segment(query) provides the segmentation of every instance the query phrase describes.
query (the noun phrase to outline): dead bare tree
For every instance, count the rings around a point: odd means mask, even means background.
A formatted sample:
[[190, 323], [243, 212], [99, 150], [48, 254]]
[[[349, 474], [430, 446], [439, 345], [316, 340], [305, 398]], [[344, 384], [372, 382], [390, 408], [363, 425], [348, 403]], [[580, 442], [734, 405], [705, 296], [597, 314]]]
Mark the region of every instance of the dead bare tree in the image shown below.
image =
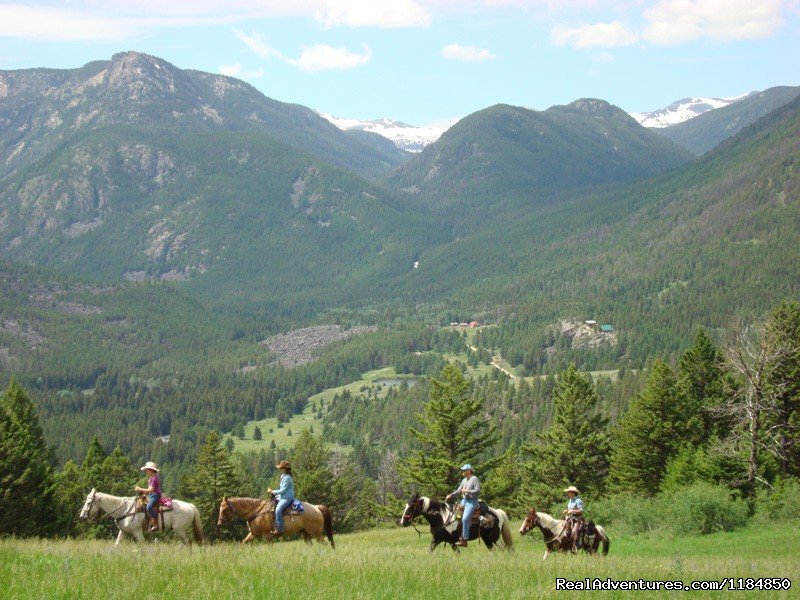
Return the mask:
[[778, 412], [777, 398], [780, 392], [771, 379], [772, 372], [790, 351], [785, 345], [768, 336], [763, 325], [746, 325], [738, 324], [724, 342], [724, 353], [728, 366], [740, 375], [742, 386], [728, 394], [725, 402], [714, 410], [732, 424], [731, 433], [735, 447], [742, 442], [746, 442], [748, 451], [747, 494], [754, 495], [756, 481], [764, 481], [759, 478], [759, 452], [764, 449], [774, 452], [773, 436], [761, 431], [766, 418]]

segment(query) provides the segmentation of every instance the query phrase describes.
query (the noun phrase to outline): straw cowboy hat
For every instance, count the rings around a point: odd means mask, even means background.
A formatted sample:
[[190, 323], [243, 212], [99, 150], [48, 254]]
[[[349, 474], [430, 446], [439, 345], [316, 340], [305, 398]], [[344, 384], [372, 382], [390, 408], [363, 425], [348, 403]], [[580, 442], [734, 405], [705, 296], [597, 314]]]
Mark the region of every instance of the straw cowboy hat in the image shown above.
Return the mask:
[[289, 461], [283, 460], [276, 464], [276, 468], [279, 469], [287, 468], [291, 468]]
[[579, 490], [574, 486], [570, 486], [562, 491], [567, 492], [573, 492], [577, 494], [580, 494]]
[[159, 470], [156, 464], [157, 463], [151, 462], [153, 461], [148, 461], [144, 466], [140, 468], [141, 471], [150, 470], [152, 470], [156, 472], [159, 472]]

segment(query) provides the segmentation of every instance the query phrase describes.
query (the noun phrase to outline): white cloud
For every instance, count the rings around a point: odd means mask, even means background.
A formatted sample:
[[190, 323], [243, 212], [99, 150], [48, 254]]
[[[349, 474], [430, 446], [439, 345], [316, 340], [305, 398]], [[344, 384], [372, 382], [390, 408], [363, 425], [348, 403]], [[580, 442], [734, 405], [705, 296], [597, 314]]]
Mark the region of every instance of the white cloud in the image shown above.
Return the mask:
[[498, 59], [489, 50], [470, 46], [462, 46], [458, 44], [451, 44], [442, 48], [441, 55], [447, 59], [468, 62], [484, 62]]
[[282, 59], [284, 58], [280, 52], [267, 44], [261, 34], [255, 33], [248, 35], [241, 31], [233, 28], [234, 35], [248, 47], [255, 54], [263, 58], [269, 58], [274, 57]]
[[679, 44], [706, 37], [722, 41], [762, 38], [771, 36], [783, 23], [781, 0], [662, 0], [644, 13], [648, 24], [645, 28], [643, 37], [654, 44], [665, 45]]
[[297, 66], [302, 70], [310, 72], [338, 69], [351, 69], [367, 63], [371, 56], [371, 49], [364, 43], [363, 48], [363, 53], [351, 52], [343, 48], [335, 48], [321, 43], [310, 47], [303, 47], [299, 59], [286, 59], [287, 63]]
[[570, 45], [578, 49], [583, 49], [597, 47], [615, 47], [631, 45], [638, 40], [638, 36], [618, 20], [611, 23], [599, 23], [574, 27], [557, 26], [552, 29], [551, 34], [553, 43], [558, 46]]
[[10, 37], [62, 41], [90, 40], [95, 41], [113, 40], [128, 37], [140, 29], [142, 24], [138, 21], [123, 21], [118, 19], [94, 15], [90, 13], [46, 7], [32, 7], [16, 4], [0, 4], [0, 37]]
[[224, 75], [244, 79], [257, 79], [264, 76], [264, 70], [260, 68], [250, 71], [243, 70], [241, 63], [236, 63], [232, 65], [223, 65], [219, 67], [219, 72]]
[[552, 42], [559, 47], [569, 45], [578, 49], [627, 46], [642, 41], [658, 45], [675, 45], [705, 38], [721, 41], [729, 41], [770, 37], [784, 24], [783, 9], [790, 4], [785, 0], [658, 0], [638, 14], [641, 3], [635, 3], [626, 7], [624, 2], [616, 8], [627, 11], [629, 20], [639, 22], [638, 26], [631, 28], [618, 21], [590, 24], [573, 27], [557, 26], [551, 29]]
[[430, 25], [432, 19], [426, 9], [413, 0], [327, 0], [324, 7], [315, 13], [315, 19], [325, 27], [335, 27], [339, 26], [360, 27], [397, 28], [406, 27], [426, 27]]

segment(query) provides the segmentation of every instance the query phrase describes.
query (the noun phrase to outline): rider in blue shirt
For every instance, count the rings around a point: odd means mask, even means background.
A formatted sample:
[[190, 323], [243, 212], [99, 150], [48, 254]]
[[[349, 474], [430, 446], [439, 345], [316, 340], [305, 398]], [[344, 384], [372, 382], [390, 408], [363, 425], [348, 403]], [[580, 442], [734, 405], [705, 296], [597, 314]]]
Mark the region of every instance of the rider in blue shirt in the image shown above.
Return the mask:
[[471, 464], [465, 464], [460, 468], [464, 477], [456, 489], [445, 498], [448, 500], [460, 493], [462, 496], [460, 503], [463, 507], [462, 524], [462, 535], [455, 546], [467, 547], [470, 536], [470, 523], [472, 515], [478, 505], [478, 496], [480, 492], [480, 483], [477, 477], [473, 475]]
[[572, 542], [572, 551], [576, 552], [582, 545], [583, 538], [582, 531], [584, 520], [583, 516], [584, 504], [582, 500], [578, 497], [580, 491], [574, 486], [570, 486], [563, 491], [567, 493], [569, 499], [567, 507], [563, 512], [566, 519], [565, 527], [568, 532], [568, 537]]
[[293, 479], [291, 473], [291, 467], [289, 461], [283, 460], [275, 466], [282, 474], [280, 480], [280, 487], [276, 490], [268, 489], [268, 493], [275, 495], [277, 501], [277, 505], [275, 511], [275, 518], [274, 527], [271, 533], [273, 536], [278, 537], [284, 533], [284, 517], [283, 513], [286, 508], [292, 504], [295, 495]]

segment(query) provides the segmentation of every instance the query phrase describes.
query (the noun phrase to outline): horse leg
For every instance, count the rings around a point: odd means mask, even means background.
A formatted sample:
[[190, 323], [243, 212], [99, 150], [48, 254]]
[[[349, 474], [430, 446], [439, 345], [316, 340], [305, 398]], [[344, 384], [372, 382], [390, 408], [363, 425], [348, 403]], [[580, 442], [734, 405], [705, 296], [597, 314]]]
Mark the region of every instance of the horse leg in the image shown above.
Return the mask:
[[121, 529], [120, 529], [115, 542], [115, 546], [119, 546], [121, 543], [125, 535], [125, 532]]
[[549, 555], [549, 551], [547, 548], [545, 551], [542, 559], [543, 561], [547, 559]]
[[[312, 544], [313, 540], [313, 538], [307, 531], [303, 530], [302, 532], [302, 536], [305, 542], [309, 544]], [[318, 537], [318, 541], [322, 542], [324, 541], [321, 534]]]
[[249, 531], [246, 537], [242, 540], [241, 544], [244, 544], [252, 541], [254, 538], [252, 531]]

